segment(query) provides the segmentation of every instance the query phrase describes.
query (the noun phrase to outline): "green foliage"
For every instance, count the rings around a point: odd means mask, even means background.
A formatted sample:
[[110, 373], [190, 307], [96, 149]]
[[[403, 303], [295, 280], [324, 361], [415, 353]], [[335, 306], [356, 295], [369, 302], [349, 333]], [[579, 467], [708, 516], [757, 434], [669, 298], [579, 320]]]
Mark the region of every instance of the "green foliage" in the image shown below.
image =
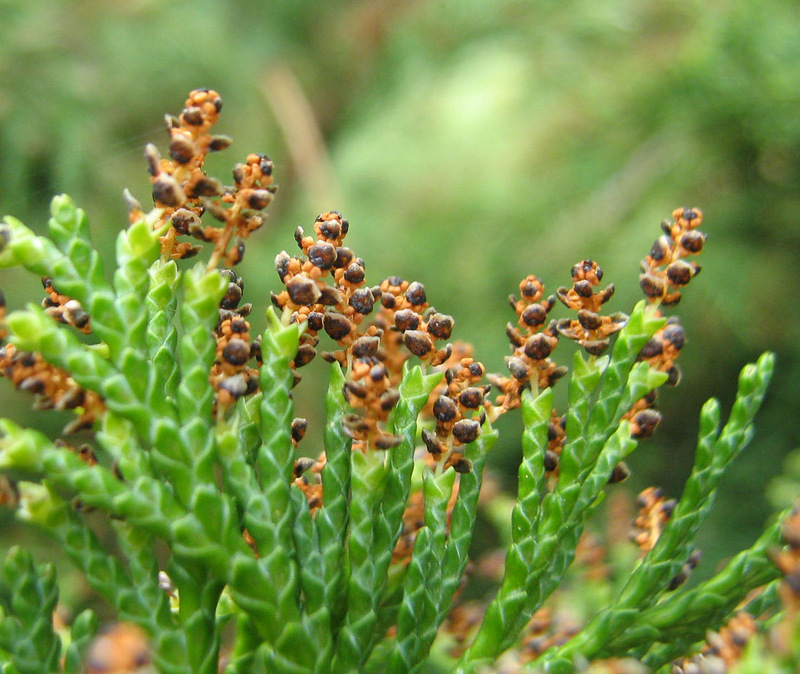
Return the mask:
[[3, 569], [3, 580], [10, 595], [10, 606], [0, 625], [0, 646], [10, 654], [14, 667], [22, 674], [57, 670], [60, 644], [52, 626], [52, 614], [56, 605], [58, 594], [54, 569], [51, 565], [36, 567], [29, 553], [18, 548], [12, 548], [6, 557]]
[[[727, 465], [744, 447], [749, 439], [753, 417], [761, 403], [774, 366], [774, 359], [766, 353], [757, 364], [749, 365], [742, 371], [737, 399], [727, 425], [719, 432], [719, 404], [710, 400], [701, 412], [700, 433], [694, 468], [680, 501], [654, 547], [630, 576], [620, 593], [606, 611], [596, 616], [579, 635], [554, 654], [544, 656], [544, 661], [554, 672], [571, 671], [573, 658], [578, 654], [590, 660], [603, 652], [606, 656], [627, 654], [630, 648], [618, 653], [607, 645], [629, 631], [631, 624], [639, 621], [643, 610], [651, 606], [666, 589], [671, 579], [675, 577], [689, 557], [691, 542], [700, 524], [710, 508], [717, 485]], [[681, 637], [701, 641], [708, 626], [704, 625], [701, 631], [692, 635], [682, 621]], [[748, 590], [745, 583], [736, 588], [737, 597], [727, 596], [727, 601], [734, 604], [744, 599]], [[653, 644], [652, 634], [633, 648]], [[692, 619], [684, 614], [679, 620]]]
[[[209, 376], [218, 358], [221, 301], [229, 289], [228, 277], [202, 263], [184, 270], [161, 251], [161, 212], [140, 216], [117, 237], [116, 262], [109, 280], [91, 243], [84, 213], [65, 196], [54, 198], [48, 236], [39, 236], [13, 217], [0, 224], [0, 267], [19, 267], [52, 279], [53, 287], [79, 301], [91, 318], [92, 338], [84, 339], [35, 304], [11, 313], [6, 320], [11, 348], [33, 354], [99, 398], [95, 460], [88, 460], [72, 447], [7, 419], [0, 420], [0, 471], [17, 486], [19, 519], [38, 525], [55, 539], [121, 621], [132, 624], [146, 636], [156, 670], [172, 674], [216, 674], [223, 658], [226, 672], [419, 672], [439, 664], [459, 672], [476, 672], [516, 645], [534, 614], [564, 584], [583, 533], [602, 502], [616, 466], [638, 447], [627, 411], [668, 379], [639, 356], [666, 321], [645, 302], [638, 303], [607, 356], [575, 356], [557, 478], [545, 464], [554, 400], [552, 389], [522, 391], [522, 458], [501, 584], [462, 654], [448, 652], [444, 628], [469, 561], [487, 455], [497, 438], [480, 388], [482, 417], [468, 418], [477, 432], [455, 450], [458, 461], [425, 461], [419, 454], [432, 420], [423, 412], [443, 374], [427, 362], [404, 368], [382, 439], [392, 441], [381, 450], [359, 437], [351, 410], [353, 351], [331, 366], [318, 499], [298, 468], [293, 422], [296, 361], [307, 324], [269, 310], [261, 342], [258, 387], [226, 404]], [[547, 651], [531, 665], [567, 673], [598, 657], [635, 657], [655, 668], [692, 650], [708, 629], [721, 626], [750, 591], [781, 576], [765, 551], [781, 544], [778, 524], [702, 586], [666, 591], [690, 557], [696, 531], [709, 510], [723, 473], [752, 437], [752, 425], [774, 367], [774, 356], [767, 354], [742, 370], [737, 397], [726, 425], [720, 430], [720, 404], [711, 400], [702, 410], [695, 465], [682, 496], [653, 549], [626, 575], [617, 595], [566, 644]], [[36, 567], [30, 554], [15, 547], [3, 566], [0, 660], [8, 672], [79, 671], [99, 624], [93, 612], [81, 612], [61, 635], [52, 628], [58, 593], [53, 567]], [[421, 508], [407, 559], [395, 559], [415, 499]], [[98, 514], [112, 523], [101, 537], [91, 520]], [[766, 593], [758, 612], [776, 604]]]
[[[291, 229], [313, 211], [340, 206], [354, 222], [354, 247], [369, 251], [370, 270], [425, 279], [441, 298], [439, 307], [458, 318], [459, 337], [473, 343], [491, 371], [502, 369], [503, 331], [483, 329], [507, 320], [501, 299], [532, 266], [544, 278], [561, 278], [572, 261], [591, 253], [616, 281], [620, 309], [633, 304], [636, 292], [629, 250], [644, 251], [653, 237], [642, 223], [660, 220], [665, 203], [696, 202], [714, 219], [713, 245], [704, 256], [703, 289], [680, 309], [692, 333], [683, 357], [688, 386], [670, 401], [657, 451], [636, 453], [632, 478], [636, 491], [656, 481], [672, 493], [679, 492], [693, 448], [691, 421], [708, 396], [732, 403], [737, 369], [765, 349], [776, 350], [780, 364], [763, 412], [760, 438], [780, 458], [799, 444], [784, 420], [793, 416], [793, 383], [800, 374], [799, 296], [786, 290], [800, 245], [796, 203], [800, 187], [800, 46], [800, 20], [793, 0], [641, 3], [636, 0], [576, 0], [569, 3], [474, 0], [462, 3], [378, 3], [361, 0], [267, 4], [243, 0], [206, 0], [200, 13], [188, 1], [81, 4], [79, 9], [49, 0], [4, 0], [0, 5], [4, 36], [0, 44], [0, 211], [21, 215], [41, 235], [51, 194], [66, 192], [91, 214], [92, 232], [107, 269], [111, 269], [120, 213], [120, 187], [140, 181], [142, 144], [164, 132], [159, 121], [179, 91], [201, 85], [220, 87], [235, 104], [225, 108], [225, 129], [242, 148], [269, 149], [284, 184], [275, 215]], [[709, 569], [753, 540], [771, 509], [764, 493], [779, 464], [748, 452], [734, 466], [700, 536]], [[286, 241], [283, 233], [269, 232], [269, 245], [252, 248], [242, 264], [252, 298], [275, 291], [275, 276], [262, 273]], [[518, 445], [514, 433], [500, 437], [490, 463], [515, 478]], [[29, 300], [38, 293], [16, 272], [3, 283], [7, 293]], [[302, 414], [323, 420], [321, 392]], [[170, 44], [170, 59], [141, 45]], [[221, 36], [200, 46], [193, 36]], [[303, 142], [314, 133], [323, 139], [319, 146]], [[255, 312], [254, 325], [262, 331], [262, 316]]]

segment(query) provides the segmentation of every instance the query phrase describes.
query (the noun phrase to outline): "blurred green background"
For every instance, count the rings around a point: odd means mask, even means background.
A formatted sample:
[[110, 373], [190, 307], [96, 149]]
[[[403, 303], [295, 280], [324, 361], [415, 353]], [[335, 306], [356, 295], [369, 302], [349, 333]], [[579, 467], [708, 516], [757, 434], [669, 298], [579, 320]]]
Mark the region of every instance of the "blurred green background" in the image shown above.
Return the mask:
[[[726, 480], [717, 507], [701, 538], [707, 576], [719, 560], [750, 543], [772, 509], [764, 494], [788, 453], [798, 446], [800, 331], [797, 272], [800, 250], [800, 7], [794, 0], [671, 1], [347, 0], [265, 2], [214, 0], [200, 2], [0, 0], [0, 209], [43, 231], [50, 196], [67, 191], [89, 213], [97, 240], [110, 253], [116, 232], [125, 224], [124, 186], [148, 204], [149, 186], [141, 150], [147, 141], [164, 146], [163, 113], [178, 113], [188, 90], [206, 86], [220, 91], [226, 103], [217, 132], [234, 136], [234, 147], [210, 161], [209, 172], [229, 182], [229, 169], [251, 151], [267, 152], [275, 161], [279, 192], [267, 226], [252, 239], [240, 271], [247, 281], [246, 298], [262, 308], [279, 283], [271, 262], [280, 249], [292, 250], [294, 228], [311, 225], [317, 212], [337, 208], [351, 221], [350, 246], [365, 259], [371, 284], [392, 273], [425, 283], [432, 304], [457, 318], [456, 337], [472, 342], [490, 371], [501, 371], [508, 348], [503, 326], [512, 316], [505, 299], [526, 273], [537, 273], [552, 291], [569, 283], [570, 265], [587, 256], [598, 260], [618, 289], [610, 308], [627, 311], [638, 297], [637, 266], [659, 234], [659, 222], [678, 206], [702, 207], [709, 241], [700, 261], [704, 269], [678, 309], [690, 339], [681, 358], [684, 382], [660, 397], [665, 419], [657, 435], [633, 457], [629, 492], [657, 483], [676, 497], [691, 466], [699, 407], [712, 394], [731, 404], [739, 368], [767, 348], [778, 352], [778, 370], [753, 444]], [[501, 420], [502, 440], [492, 460], [506, 485], [515, 484], [519, 420]], [[300, 412], [318, 420], [324, 367], [314, 362], [298, 395]], [[29, 276], [4, 273], [0, 281], [12, 307], [42, 295]], [[0, 381], [4, 415], [23, 414], [29, 402]], [[37, 417], [31, 421], [55, 431], [63, 420]], [[566, 343], [555, 353], [567, 364], [573, 348]], [[313, 434], [304, 449], [315, 455]]]

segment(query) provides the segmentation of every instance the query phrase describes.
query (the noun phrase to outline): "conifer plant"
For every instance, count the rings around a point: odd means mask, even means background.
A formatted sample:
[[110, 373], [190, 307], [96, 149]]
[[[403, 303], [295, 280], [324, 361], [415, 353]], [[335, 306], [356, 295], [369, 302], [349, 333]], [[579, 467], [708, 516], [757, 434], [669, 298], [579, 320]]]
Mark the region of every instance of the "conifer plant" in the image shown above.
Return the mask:
[[[0, 422], [0, 497], [19, 519], [46, 531], [113, 611], [113, 621], [60, 605], [55, 568], [12, 546], [0, 568], [0, 664], [8, 673], [153, 671], [168, 674], [543, 671], [647, 671], [673, 665], [686, 673], [720, 663], [732, 669], [760, 625], [779, 633], [775, 671], [796, 657], [800, 526], [796, 515], [775, 524], [708, 581], [688, 588], [682, 584], [699, 558], [692, 542], [727, 467], [747, 444], [774, 365], [771, 353], [744, 367], [728, 422], [714, 399], [701, 409], [694, 468], [678, 501], [653, 488], [639, 495], [632, 543], [616, 541], [635, 554], [617, 555], [614, 570], [593, 576], [607, 599], [576, 625], [561, 625], [548, 606], [562, 592], [587, 593], [575, 583], [575, 568], [608, 568], [610, 555], [587, 563], [591, 521], [614, 484], [629, 475], [624, 459], [658, 427], [657, 390], [677, 383], [685, 330], [670, 312], [700, 268], [694, 260], [706, 243], [699, 209], [677, 208], [641, 265], [642, 300], [628, 314], [604, 312], [615, 286], [602, 287], [603, 269], [589, 258], [572, 266], [571, 283], [548, 296], [539, 278], [527, 275], [509, 301], [516, 321], [508, 324], [507, 375], [489, 375], [468, 344], [450, 341], [455, 319], [434, 309], [424, 285], [392, 276], [369, 286], [363, 260], [344, 244], [350, 223], [335, 210], [320, 214], [309, 231], [295, 230], [298, 253], [275, 256], [277, 278], [264, 334], [253, 334], [242, 280], [234, 270], [274, 196], [272, 160], [252, 153], [234, 168], [230, 186], [204, 172], [206, 155], [229, 147], [229, 137], [211, 134], [223, 104], [216, 91], [195, 90], [178, 117], [167, 116], [168, 156], [146, 147], [154, 207], [146, 209], [127, 191], [130, 225], [117, 236], [115, 269], [107, 270], [91, 241], [86, 216], [66, 195], [53, 198], [47, 236], [40, 236], [11, 216], [0, 225], [0, 268], [22, 267], [43, 279], [45, 301], [7, 314], [3, 298], [0, 373], [42, 408], [74, 411], [59, 439], [3, 418]], [[480, 493], [494, 488], [483, 467], [497, 436], [493, 421], [519, 409], [524, 425], [517, 495], [506, 510]], [[300, 372], [318, 354], [330, 363], [323, 451], [299, 449], [307, 423], [293, 414], [293, 397], [303, 393]], [[491, 599], [469, 599], [469, 580], [487, 566], [470, 564], [477, 512], [492, 505], [507, 545]], [[556, 363], [552, 353], [563, 340], [577, 342], [570, 369]], [[552, 388], [568, 388], [568, 408], [556, 410]]]

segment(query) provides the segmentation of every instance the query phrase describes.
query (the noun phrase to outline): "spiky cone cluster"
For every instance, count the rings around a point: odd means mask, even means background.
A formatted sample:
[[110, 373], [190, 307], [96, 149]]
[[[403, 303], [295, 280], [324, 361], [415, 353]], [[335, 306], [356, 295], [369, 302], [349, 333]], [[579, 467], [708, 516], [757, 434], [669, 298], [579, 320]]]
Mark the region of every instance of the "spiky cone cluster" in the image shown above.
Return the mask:
[[[450, 354], [449, 347], [437, 350], [435, 340], [450, 338], [453, 320], [429, 307], [423, 284], [392, 277], [373, 287], [367, 287], [364, 261], [343, 244], [350, 224], [339, 212], [331, 211], [318, 216], [314, 224], [314, 236], [308, 235], [299, 226], [294, 237], [303, 255], [291, 257], [285, 250], [275, 257], [275, 267], [286, 289], [272, 296], [272, 303], [281, 310], [285, 321], [303, 323], [305, 328], [292, 366], [300, 369], [316, 356], [321, 332], [326, 333], [341, 348], [323, 354], [327, 361], [338, 362], [346, 371], [348, 380], [344, 388], [345, 400], [358, 411], [345, 417], [345, 426], [357, 450], [365, 451], [370, 446], [379, 449], [388, 449], [397, 445], [400, 439], [384, 430], [384, 426], [399, 397], [396, 387], [400, 380], [403, 364], [412, 354], [433, 366], [445, 361]], [[376, 307], [381, 307], [371, 324], [366, 324], [365, 320]]]
[[[371, 313], [380, 293], [378, 289], [365, 287], [365, 263], [343, 244], [349, 229], [349, 222], [337, 212], [332, 211], [318, 215], [314, 224], [314, 236], [307, 235], [301, 226], [296, 229], [295, 238], [302, 256], [291, 256], [284, 250], [275, 257], [275, 267], [285, 288], [280, 294], [272, 294], [272, 303], [283, 312], [284, 321], [304, 324], [305, 329], [301, 338], [302, 342], [293, 363], [294, 368], [301, 368], [315, 358], [320, 333], [325, 331], [342, 349], [334, 356], [346, 365], [343, 351], [359, 338], [358, 328], [365, 316]], [[373, 349], [363, 341], [363, 349], [358, 349], [365, 354]]]
[[746, 646], [757, 631], [756, 621], [747, 612], [739, 612], [724, 626], [717, 632], [708, 632], [707, 640], [700, 653], [673, 664], [673, 674], [705, 674], [709, 672], [724, 674], [731, 672], [740, 659]]
[[447, 650], [450, 657], [457, 658], [463, 654], [476, 629], [481, 623], [486, 608], [478, 601], [472, 600], [460, 603], [452, 608], [442, 626], [442, 630], [453, 641]]
[[[511, 344], [512, 354], [504, 357], [510, 376], [490, 374], [488, 378], [494, 388], [499, 391], [493, 405], [486, 405], [487, 414], [491, 420], [510, 410], [520, 408], [522, 392], [529, 389], [535, 394], [552, 386], [567, 374], [568, 369], [555, 363], [550, 357], [558, 343], [558, 333], [555, 320], [548, 321], [548, 316], [555, 305], [555, 295], [545, 296], [545, 286], [536, 275], [528, 275], [519, 282], [520, 298], [513, 294], [508, 297], [509, 304], [518, 316], [516, 326], [510, 322], [506, 324], [506, 334]], [[566, 417], [560, 417], [553, 409], [548, 427], [548, 442], [545, 452], [544, 465], [550, 487], [557, 476], [559, 454], [566, 441], [564, 422]]]
[[577, 319], [562, 319], [557, 322], [556, 328], [560, 334], [576, 342], [592, 355], [598, 356], [603, 354], [609, 346], [609, 338], [623, 328], [628, 318], [624, 313], [619, 312], [609, 315], [600, 315], [600, 308], [613, 297], [615, 287], [612, 283], [598, 293], [595, 289], [603, 279], [603, 270], [594, 260], [586, 259], [574, 265], [571, 270], [573, 284], [570, 288], [562, 287], [557, 288], [557, 297], [568, 308], [578, 313]]
[[547, 444], [545, 449], [544, 464], [545, 474], [548, 479], [548, 485], [552, 488], [554, 481], [558, 476], [558, 463], [563, 448], [567, 441], [566, 434], [566, 415], [559, 416], [555, 409], [551, 413], [551, 417], [548, 423], [547, 434]]
[[244, 289], [243, 279], [229, 269], [221, 269], [220, 274], [229, 282], [226, 291], [220, 303], [218, 324], [215, 329], [216, 345], [215, 361], [211, 369], [210, 380], [215, 390], [217, 411], [223, 412], [231, 407], [239, 398], [256, 392], [259, 388], [259, 369], [250, 365], [254, 361], [259, 366], [261, 362], [261, 338], [252, 339], [250, 323], [246, 319], [252, 308], [251, 304], [240, 305]]
[[119, 622], [110, 625], [94, 638], [88, 648], [86, 657], [85, 674], [146, 674], [153, 671], [152, 666], [152, 656], [147, 635], [144, 631], [133, 623], [125, 622]]
[[602, 541], [598, 535], [586, 529], [579, 540], [575, 553], [575, 562], [580, 565], [583, 578], [590, 582], [600, 582], [609, 578], [611, 571], [608, 556], [608, 545]]
[[581, 629], [578, 624], [561, 615], [554, 615], [552, 610], [548, 607], [541, 607], [533, 616], [523, 631], [523, 635], [516, 655], [521, 663], [532, 662], [548, 649], [565, 643]]
[[505, 358], [511, 377], [491, 376], [490, 380], [499, 392], [495, 402], [499, 408], [494, 415], [520, 407], [521, 392], [529, 387], [535, 392], [553, 385], [567, 373], [567, 368], [555, 364], [550, 357], [558, 342], [558, 334], [555, 328], [555, 321], [548, 322], [548, 315], [555, 305], [555, 296], [544, 297], [545, 287], [535, 275], [529, 275], [519, 283], [520, 298], [510, 294], [509, 302], [518, 317], [517, 327], [509, 322], [505, 329], [513, 350], [513, 354]]
[[55, 289], [50, 278], [44, 277], [42, 281], [46, 296], [42, 302], [42, 306], [47, 314], [60, 322], [71, 326], [85, 334], [91, 333], [89, 315], [78, 301], [60, 293]]
[[[639, 512], [633, 522], [630, 534], [630, 539], [637, 544], [642, 555], [651, 551], [655, 546], [665, 527], [669, 521], [677, 504], [676, 499], [667, 499], [662, 489], [654, 487], [648, 487], [637, 496], [636, 503]], [[674, 590], [687, 581], [693, 571], [700, 562], [702, 556], [699, 549], [695, 549], [691, 553], [679, 571], [670, 581], [667, 587], [669, 591]]]
[[[346, 432], [353, 440], [353, 449], [366, 452], [369, 447], [382, 450], [387, 450], [397, 446], [401, 441], [401, 437], [387, 432], [383, 429], [390, 413], [399, 400], [399, 392], [391, 384], [387, 367], [372, 352], [356, 356], [353, 360], [343, 391], [346, 402], [357, 411], [344, 417], [343, 424]], [[377, 340], [368, 342], [377, 345]]]
[[[327, 457], [324, 451], [317, 458], [301, 457], [295, 461], [293, 471], [294, 483], [304, 494], [311, 513], [315, 513], [322, 505], [323, 493], [323, 487], [321, 479], [321, 474], [325, 466]], [[303, 418], [297, 418], [292, 421], [291, 431], [293, 444], [296, 448], [306, 433], [307, 427], [307, 420]]]
[[786, 546], [782, 549], [775, 549], [770, 551], [770, 557], [779, 570], [783, 578], [778, 588], [778, 592], [784, 613], [781, 623], [776, 627], [775, 640], [775, 645], [781, 653], [790, 653], [800, 619], [800, 503], [793, 510], [781, 527], [782, 541]]
[[[243, 163], [237, 164], [233, 171], [234, 186], [225, 186], [218, 180], [206, 174], [203, 167], [208, 153], [226, 149], [232, 142], [228, 136], [210, 134], [211, 128], [218, 120], [223, 101], [217, 92], [209, 89], [197, 89], [190, 93], [178, 118], [167, 114], [165, 121], [170, 138], [169, 158], [162, 158], [154, 145], [148, 144], [145, 152], [151, 177], [153, 202], [163, 211], [157, 226], [168, 222], [170, 226], [161, 238], [162, 254], [177, 259], [192, 257], [202, 248], [187, 241], [178, 242], [178, 236], [190, 236], [199, 241], [214, 243], [207, 268], [212, 268], [221, 262], [228, 267], [238, 264], [244, 256], [246, 240], [252, 232], [261, 227], [265, 220], [264, 209], [271, 203], [275, 189], [272, 184], [273, 163], [266, 155], [253, 153], [248, 155]], [[141, 209], [135, 199], [129, 198], [132, 221], [140, 217]], [[207, 212], [222, 225], [203, 224], [202, 217]]]
[[[668, 376], [664, 385], [675, 386], [680, 382], [680, 371], [675, 361], [676, 361], [685, 343], [685, 332], [677, 316], [668, 319], [666, 324], [652, 337], [637, 356], [639, 362], [646, 361], [653, 370], [664, 373]], [[659, 392], [655, 389], [647, 395], [635, 402], [623, 417], [631, 422], [631, 436], [640, 439], [652, 437], [661, 421], [662, 415], [655, 407]]]
[[[6, 306], [4, 296], [0, 292], [0, 376], [7, 378], [17, 389], [35, 395], [34, 405], [36, 409], [74, 410], [78, 416], [65, 425], [62, 431], [66, 436], [92, 428], [96, 420], [102, 417], [105, 407], [103, 400], [97, 393], [85, 389], [79, 385], [67, 371], [49, 363], [39, 353], [18, 350], [13, 344], [4, 343], [6, 332], [5, 324]], [[61, 322], [69, 323], [68, 319]]]
[[[695, 262], [686, 262], [685, 257], [700, 254], [707, 236], [696, 228], [702, 223], [702, 212], [695, 208], [681, 208], [672, 211], [673, 220], [664, 220], [661, 225], [664, 234], [654, 243], [650, 253], [641, 263], [640, 286], [649, 304], [654, 307], [655, 315], [661, 316], [660, 307], [678, 304], [681, 297], [680, 288], [686, 286], [701, 269]], [[667, 321], [646, 344], [638, 355], [638, 361], [647, 361], [652, 369], [667, 374], [666, 385], [675, 387], [680, 381], [681, 373], [676, 361], [686, 341], [685, 332], [677, 316], [672, 316]], [[647, 438], [653, 435], [661, 420], [661, 414], [655, 407], [659, 391], [655, 389], [646, 396], [636, 401], [623, 417], [631, 423], [631, 435], [636, 438]]]
[[[74, 410], [78, 416], [65, 425], [62, 432], [69, 435], [92, 428], [96, 420], [102, 417], [105, 406], [100, 396], [79, 386], [68, 372], [49, 363], [38, 353], [18, 350], [13, 344], [5, 344], [6, 335], [5, 318], [7, 309], [4, 295], [0, 291], [0, 375], [8, 379], [18, 389], [35, 395], [34, 406], [38, 409]], [[58, 293], [53, 287], [50, 279], [44, 277], [43, 285], [47, 295], [42, 303], [46, 313], [61, 323], [71, 326], [84, 333], [91, 332], [88, 315], [77, 301]]]
[[383, 358], [391, 372], [393, 381], [399, 382], [403, 362], [412, 354], [428, 365], [435, 366], [444, 365], [452, 356], [452, 345], [448, 344], [443, 348], [438, 348], [436, 342], [450, 339], [455, 321], [451, 316], [437, 312], [428, 302], [425, 288], [420, 282], [410, 282], [397, 276], [391, 276], [380, 283], [380, 307], [374, 323], [383, 331], [382, 342]]
[[[603, 276], [603, 271], [594, 260], [584, 260], [572, 267], [572, 288], [559, 287], [556, 295], [545, 297], [545, 288], [540, 279], [530, 274], [519, 283], [520, 297], [509, 295], [509, 302], [518, 317], [517, 325], [508, 324], [506, 330], [514, 352], [505, 358], [511, 377], [490, 376], [490, 381], [500, 392], [496, 399], [496, 406], [490, 410], [492, 417], [519, 406], [522, 391], [529, 388], [535, 393], [552, 386], [569, 371], [566, 367], [557, 365], [550, 357], [561, 335], [575, 341], [592, 355], [601, 355], [608, 347], [612, 336], [624, 327], [628, 316], [619, 312], [606, 317], [599, 313], [600, 307], [612, 297], [614, 292], [613, 283], [600, 292], [595, 291]], [[551, 488], [558, 475], [558, 460], [566, 439], [565, 428], [566, 416], [560, 416], [553, 410], [548, 428], [548, 443], [545, 455], [545, 469]], [[548, 320], [548, 316], [555, 305], [556, 297], [568, 308], [579, 313], [577, 319]], [[628, 474], [625, 464], [620, 464], [619, 470], [612, 476], [612, 481], [622, 481]]]
[[436, 426], [434, 430], [422, 429], [422, 439], [431, 457], [445, 469], [451, 466], [459, 473], [471, 472], [472, 464], [464, 455], [465, 446], [475, 441], [480, 434], [482, 426], [486, 419], [487, 395], [490, 391], [491, 385], [479, 385], [485, 374], [484, 365], [470, 357], [465, 357], [456, 365], [449, 368], [445, 371], [446, 390], [441, 393], [433, 404], [432, 411]]
[[633, 523], [633, 529], [630, 535], [632, 541], [636, 543], [642, 553], [646, 553], [652, 550], [671, 516], [677, 503], [674, 499], [667, 499], [662, 489], [654, 487], [648, 487], [639, 494], [636, 499], [636, 505], [638, 509], [638, 514]]
[[668, 306], [678, 303], [681, 298], [680, 288], [684, 287], [702, 270], [697, 264], [686, 259], [701, 252], [705, 243], [706, 235], [697, 229], [702, 223], [702, 212], [696, 208], [680, 208], [673, 211], [671, 220], [666, 220], [661, 223], [663, 234], [654, 243], [650, 253], [641, 264], [640, 287], [650, 303]]
[[[404, 365], [412, 355], [430, 366], [445, 370], [447, 380], [438, 385], [431, 394], [423, 416], [435, 416], [435, 401], [448, 390], [452, 366], [461, 367], [462, 361], [472, 364], [473, 360], [467, 356], [457, 361], [451, 343], [440, 349], [436, 342], [451, 338], [454, 322], [451, 316], [440, 313], [428, 303], [425, 287], [420, 282], [410, 282], [397, 276], [390, 276], [382, 281], [378, 287], [380, 305], [368, 333], [373, 331], [380, 338], [375, 355], [384, 366], [391, 392], [400, 383]], [[426, 439], [430, 457], [435, 461], [448, 460], [451, 452], [434, 451]], [[376, 410], [371, 415], [368, 408], [366, 418], [389, 413]], [[437, 432], [442, 431], [442, 440], [446, 443], [447, 433], [437, 426]], [[463, 470], [468, 470], [468, 464], [456, 461]], [[472, 369], [480, 368], [483, 373], [483, 365], [475, 364]]]
[[[474, 360], [475, 354], [472, 344], [457, 339], [453, 344], [448, 344], [447, 349], [449, 353], [449, 357], [434, 368], [444, 373], [449, 369], [460, 364], [466, 357]], [[431, 392], [427, 402], [423, 408], [421, 414], [423, 419], [428, 420], [432, 423], [434, 418], [433, 411], [433, 406], [439, 396], [445, 393], [448, 388], [448, 383], [444, 377]], [[398, 361], [403, 362], [401, 357], [408, 355], [403, 353], [404, 350], [398, 346]], [[493, 375], [487, 374], [487, 379]], [[489, 405], [487, 401], [487, 410]]]

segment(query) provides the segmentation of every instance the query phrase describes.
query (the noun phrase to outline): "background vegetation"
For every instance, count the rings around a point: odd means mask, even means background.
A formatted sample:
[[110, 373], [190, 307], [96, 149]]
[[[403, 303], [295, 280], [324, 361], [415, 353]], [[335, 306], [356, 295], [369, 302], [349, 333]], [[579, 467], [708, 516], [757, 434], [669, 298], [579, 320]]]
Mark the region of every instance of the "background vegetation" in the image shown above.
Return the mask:
[[[634, 457], [631, 493], [655, 482], [675, 497], [690, 468], [700, 404], [714, 394], [730, 405], [739, 368], [766, 348], [777, 352], [778, 367], [755, 441], [729, 475], [715, 516], [700, 539], [709, 573], [719, 559], [750, 544], [771, 510], [764, 493], [788, 452], [799, 446], [795, 385], [800, 375], [800, 312], [796, 276], [800, 240], [800, 8], [793, 0], [665, 1], [378, 0], [211, 1], [207, 2], [0, 0], [0, 212], [14, 214], [41, 232], [52, 193], [67, 192], [89, 213], [96, 238], [109, 246], [126, 219], [123, 186], [147, 203], [149, 190], [141, 148], [150, 140], [163, 146], [166, 135], [158, 123], [165, 111], [178, 113], [187, 91], [201, 85], [219, 90], [227, 104], [218, 131], [235, 137], [234, 148], [215, 158], [210, 173], [223, 177], [249, 151], [266, 151], [275, 161], [280, 192], [267, 227], [252, 239], [240, 271], [247, 281], [246, 300], [262, 308], [279, 283], [271, 261], [281, 248], [292, 249], [295, 226], [310, 227], [317, 212], [337, 208], [352, 222], [348, 242], [366, 261], [370, 280], [396, 274], [424, 282], [432, 303], [457, 319], [456, 337], [472, 342], [490, 370], [501, 371], [507, 346], [503, 325], [512, 316], [504, 299], [527, 272], [541, 276], [550, 290], [569, 283], [569, 267], [584, 256], [599, 260], [617, 290], [613, 310], [629, 310], [638, 294], [638, 263], [659, 233], [658, 223], [679, 205], [702, 207], [709, 241], [700, 261], [705, 271], [687, 292], [679, 310], [690, 340], [682, 356], [683, 384], [660, 397], [665, 419], [656, 437]], [[520, 452], [516, 422], [504, 419], [492, 463], [511, 485]], [[6, 274], [0, 281], [12, 307], [42, 295]], [[4, 416], [26, 409], [29, 402], [2, 381]], [[299, 401], [312, 426], [323, 396], [308, 389]], [[304, 448], [315, 455], [311, 431]]]

